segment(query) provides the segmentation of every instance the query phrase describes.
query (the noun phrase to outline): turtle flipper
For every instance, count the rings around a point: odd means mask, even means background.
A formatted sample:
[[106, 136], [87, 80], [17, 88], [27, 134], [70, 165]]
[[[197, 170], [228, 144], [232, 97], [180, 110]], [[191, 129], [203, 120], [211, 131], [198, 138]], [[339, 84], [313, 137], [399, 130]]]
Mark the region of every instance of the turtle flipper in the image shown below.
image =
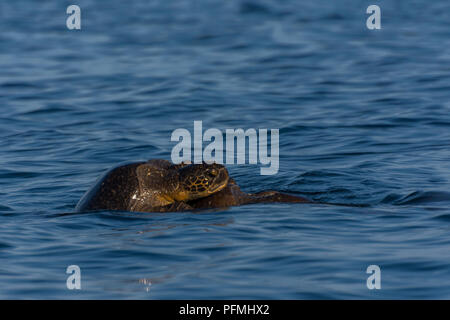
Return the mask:
[[193, 210], [193, 207], [184, 202], [179, 202], [177, 201], [170, 205], [169, 204], [170, 209], [169, 207], [170, 212], [188, 211]]
[[175, 212], [190, 211], [194, 209], [193, 207], [183, 202], [175, 201], [175, 202], [165, 206], [162, 206], [150, 208], [147, 209], [146, 212], [162, 212], [160, 213], [167, 212]]
[[311, 202], [310, 200], [302, 197], [287, 194], [278, 192], [279, 191], [264, 191], [259, 193], [251, 194], [249, 195], [249, 199], [247, 203], [266, 203], [277, 202], [298, 203], [306, 203]]

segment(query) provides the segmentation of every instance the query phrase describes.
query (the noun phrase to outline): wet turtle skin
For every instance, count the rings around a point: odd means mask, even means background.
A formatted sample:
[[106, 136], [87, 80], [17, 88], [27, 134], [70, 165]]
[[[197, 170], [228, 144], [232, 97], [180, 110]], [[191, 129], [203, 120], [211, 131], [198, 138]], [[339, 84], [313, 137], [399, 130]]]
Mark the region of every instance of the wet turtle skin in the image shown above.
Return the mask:
[[145, 162], [140, 162], [127, 165], [119, 166], [105, 173], [97, 182], [81, 199], [76, 206], [75, 210], [79, 212], [101, 210], [108, 209], [125, 211], [128, 210], [130, 200], [138, 188], [139, 184], [136, 170], [140, 164]]
[[265, 191], [253, 194], [248, 194], [242, 191], [233, 179], [230, 179], [227, 186], [222, 190], [210, 196], [189, 201], [186, 203], [193, 209], [201, 209], [224, 208], [232, 206], [238, 206], [246, 204], [259, 203], [312, 203], [311, 200], [301, 197], [278, 192], [276, 191]]
[[97, 182], [82, 198], [76, 206], [77, 212], [104, 210], [113, 210], [139, 212], [172, 212], [205, 209], [226, 208], [232, 206], [237, 206], [254, 203], [274, 203], [278, 202], [295, 203], [311, 203], [308, 199], [275, 191], [267, 191], [251, 194], [244, 193], [233, 179], [229, 178], [226, 168], [218, 164], [173, 164], [167, 160], [155, 159], [152, 160], [120, 165], [106, 172]]
[[229, 178], [226, 168], [218, 164], [189, 164], [175, 165], [165, 160], [156, 159], [149, 161], [120, 165], [106, 172], [82, 198], [75, 208], [77, 212], [104, 210], [113, 210], [139, 212], [161, 212], [189, 210], [190, 208], [185, 202], [208, 196], [225, 188]]

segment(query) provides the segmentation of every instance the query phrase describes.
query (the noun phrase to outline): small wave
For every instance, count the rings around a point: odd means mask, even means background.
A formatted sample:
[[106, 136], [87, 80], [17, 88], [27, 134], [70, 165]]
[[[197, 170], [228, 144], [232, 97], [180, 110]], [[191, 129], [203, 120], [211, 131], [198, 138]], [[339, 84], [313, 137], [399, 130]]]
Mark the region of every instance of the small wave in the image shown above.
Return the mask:
[[3, 205], [0, 204], [0, 212], [13, 211], [13, 209], [7, 206]]
[[440, 221], [447, 222], [447, 223], [450, 222], [450, 214], [443, 214], [436, 216], [432, 219]]
[[2, 170], [0, 173], [0, 179], [12, 179], [29, 178], [33, 178], [37, 177], [41, 175], [41, 173], [35, 172], [18, 171], [8, 170]]
[[255, 2], [248, 2], [250, 1], [242, 3], [240, 10], [241, 14], [269, 14], [271, 13], [270, 9], [263, 5]]
[[426, 204], [438, 202], [443, 202], [450, 201], [450, 193], [441, 191], [415, 191], [403, 197], [399, 197], [398, 195], [389, 195], [382, 200], [383, 203], [390, 202], [396, 205], [401, 205], [422, 204]]
[[312, 171], [305, 172], [300, 175], [300, 177], [327, 177], [325, 178], [333, 177], [337, 177], [346, 176], [347, 174], [343, 172], [337, 172], [329, 170], [310, 170]]
[[0, 87], [7, 89], [16, 88], [20, 89], [29, 88], [38, 89], [42, 89], [42, 87], [33, 83], [25, 82], [7, 82], [0, 84]]
[[49, 107], [39, 108], [24, 112], [21, 113], [21, 115], [31, 115], [50, 114], [64, 112], [68, 112], [72, 111], [72, 109], [67, 107], [51, 106]]

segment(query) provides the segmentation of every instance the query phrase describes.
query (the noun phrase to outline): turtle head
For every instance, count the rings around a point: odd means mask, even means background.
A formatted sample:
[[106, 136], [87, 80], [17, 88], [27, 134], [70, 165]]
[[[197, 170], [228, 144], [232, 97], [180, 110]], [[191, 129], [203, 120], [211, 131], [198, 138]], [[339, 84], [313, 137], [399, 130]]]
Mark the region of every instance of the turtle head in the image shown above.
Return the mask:
[[203, 164], [193, 164], [185, 166], [178, 170], [180, 181], [180, 189], [175, 199], [179, 201], [185, 201], [192, 200], [208, 196], [221, 190], [226, 187], [229, 177], [227, 170], [223, 165], [212, 163], [214, 164], [201, 163]]

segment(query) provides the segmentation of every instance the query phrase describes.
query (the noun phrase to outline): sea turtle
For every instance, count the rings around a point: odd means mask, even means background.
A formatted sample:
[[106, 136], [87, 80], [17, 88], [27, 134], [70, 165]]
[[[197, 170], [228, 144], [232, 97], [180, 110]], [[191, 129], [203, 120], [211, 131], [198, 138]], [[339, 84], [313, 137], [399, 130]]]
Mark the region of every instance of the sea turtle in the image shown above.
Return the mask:
[[311, 203], [312, 201], [302, 197], [287, 194], [276, 191], [265, 191], [251, 194], [243, 192], [233, 179], [230, 178], [226, 187], [220, 191], [209, 196], [188, 201], [187, 204], [194, 209], [224, 208], [231, 206], [237, 206], [245, 204], [260, 203], [273, 203], [277, 202], [300, 203]]
[[225, 166], [218, 164], [185, 164], [175, 165], [165, 160], [156, 159], [145, 162], [140, 162], [120, 165], [106, 172], [97, 182], [79, 201], [75, 209], [77, 211], [114, 210], [126, 211], [149, 212], [182, 211], [192, 209], [185, 202], [210, 195], [221, 190], [227, 186], [229, 176]]
[[148, 212], [162, 212], [222, 208], [253, 203], [265, 203], [280, 202], [301, 203], [312, 202], [308, 199], [275, 191], [267, 191], [251, 194], [244, 193], [233, 179], [229, 178], [228, 172], [224, 166], [219, 164], [191, 164], [187, 163], [173, 164], [166, 160], [156, 159], [142, 162], [121, 165], [110, 170], [103, 176], [96, 183], [82, 198], [76, 206], [76, 211], [113, 210]]

